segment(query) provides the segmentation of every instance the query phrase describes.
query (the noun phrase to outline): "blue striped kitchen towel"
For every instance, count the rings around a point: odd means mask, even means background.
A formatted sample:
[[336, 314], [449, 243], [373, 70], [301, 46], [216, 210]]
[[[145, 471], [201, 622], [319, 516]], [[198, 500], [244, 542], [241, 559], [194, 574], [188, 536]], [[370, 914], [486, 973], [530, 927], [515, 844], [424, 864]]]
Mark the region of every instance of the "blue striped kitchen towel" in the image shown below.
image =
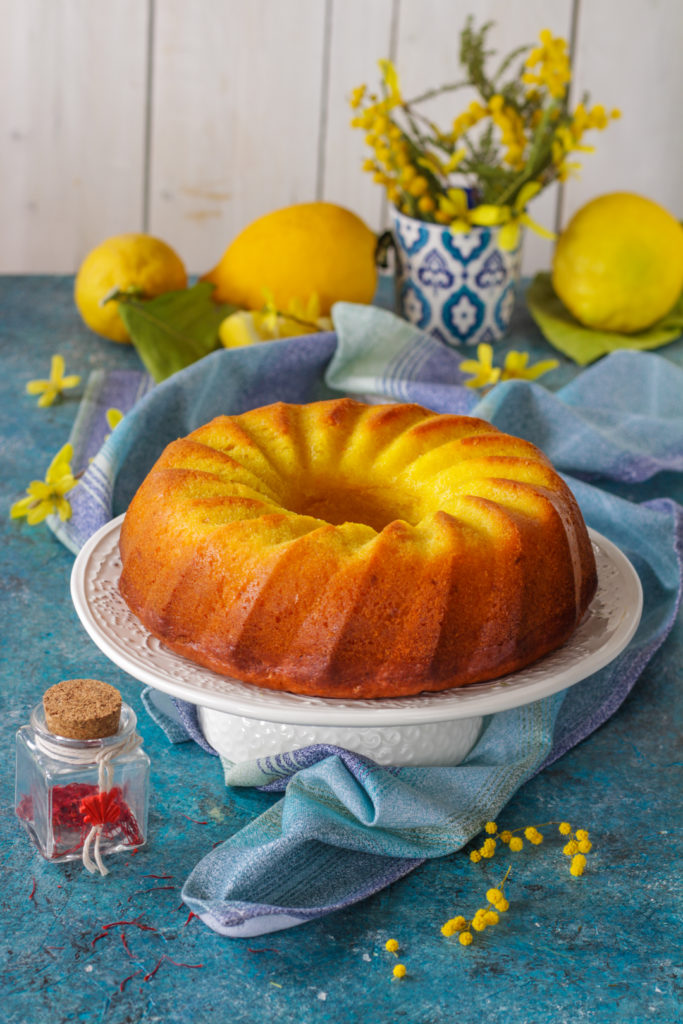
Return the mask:
[[[463, 386], [459, 354], [383, 310], [340, 304], [334, 309], [335, 332], [213, 354], [149, 391], [142, 373], [120, 381], [119, 408], [130, 410], [88, 465], [87, 460], [93, 425], [84, 414], [74, 427], [75, 466], [89, 465], [78, 487], [69, 495], [74, 515], [65, 523], [51, 524], [64, 543], [76, 552], [91, 533], [123, 509], [165, 444], [222, 412], [236, 413], [277, 400], [300, 402], [343, 394], [419, 402], [437, 411], [471, 413], [539, 444], [567, 477], [589, 525], [613, 540], [632, 560], [644, 585], [645, 609], [638, 631], [628, 648], [609, 666], [564, 693], [489, 717], [473, 750], [460, 767], [382, 767], [347, 750], [317, 746], [246, 764], [225, 765], [227, 783], [284, 791], [284, 796], [261, 816], [205, 856], [192, 870], [183, 889], [184, 902], [214, 930], [229, 936], [248, 936], [297, 925], [354, 903], [406, 874], [425, 859], [457, 850], [480, 831], [526, 780], [563, 754], [614, 713], [672, 627], [680, 600], [682, 528], [679, 473], [683, 466], [683, 371], [668, 357], [629, 351], [615, 352], [578, 375], [564, 367], [549, 382], [557, 391], [527, 381], [506, 381], [482, 397]], [[154, 715], [179, 737], [196, 732], [196, 718], [190, 705], [178, 704], [175, 725], [160, 707]], [[531, 323], [523, 334], [513, 332], [499, 351], [519, 347], [540, 358], [549, 354]], [[104, 378], [92, 385], [91, 402], [103, 393], [102, 408], [111, 404]], [[665, 479], [671, 496], [662, 497], [656, 482]]]

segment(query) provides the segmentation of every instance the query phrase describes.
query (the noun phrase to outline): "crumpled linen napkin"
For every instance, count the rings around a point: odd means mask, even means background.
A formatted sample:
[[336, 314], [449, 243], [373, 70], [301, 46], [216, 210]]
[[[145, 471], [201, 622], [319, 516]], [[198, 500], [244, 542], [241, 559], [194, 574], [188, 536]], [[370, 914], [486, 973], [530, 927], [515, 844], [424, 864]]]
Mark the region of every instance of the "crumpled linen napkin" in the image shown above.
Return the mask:
[[[345, 750], [319, 746], [226, 768], [226, 783], [286, 791], [282, 800], [203, 858], [190, 874], [183, 889], [184, 902], [213, 929], [229, 936], [250, 936], [299, 924], [356, 902], [406, 874], [426, 858], [458, 850], [495, 816], [523, 783], [590, 733], [618, 708], [674, 623], [681, 593], [682, 508], [673, 499], [652, 497], [648, 482], [661, 471], [680, 471], [683, 457], [682, 370], [660, 356], [629, 352], [613, 353], [554, 394], [535, 382], [511, 381], [498, 385], [482, 398], [462, 385], [459, 354], [383, 310], [340, 304], [334, 310], [336, 332], [215, 354], [174, 376], [128, 407], [131, 411], [104, 444], [70, 498], [74, 515], [66, 524], [50, 524], [69, 547], [76, 551], [93, 530], [121, 512], [164, 445], [221, 412], [236, 412], [275, 400], [306, 401], [341, 393], [420, 402], [434, 409], [479, 415], [540, 445], [567, 477], [588, 523], [624, 549], [639, 573], [645, 594], [644, 616], [632, 643], [611, 665], [561, 694], [487, 718], [479, 740], [462, 765], [454, 768], [386, 768]], [[177, 705], [186, 731], [193, 732], [192, 708]], [[131, 392], [143, 386], [140, 376], [130, 380]], [[75, 429], [76, 465], [81, 441]]]

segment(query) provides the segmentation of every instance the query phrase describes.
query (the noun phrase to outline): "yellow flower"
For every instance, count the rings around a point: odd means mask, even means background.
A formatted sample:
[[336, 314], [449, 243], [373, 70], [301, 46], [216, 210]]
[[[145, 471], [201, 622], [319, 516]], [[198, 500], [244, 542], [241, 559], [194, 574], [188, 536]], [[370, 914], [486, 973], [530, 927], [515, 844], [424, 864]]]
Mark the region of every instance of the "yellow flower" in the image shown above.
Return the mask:
[[494, 905], [498, 902], [503, 899], [503, 894], [500, 890], [495, 888], [490, 888], [486, 894], [486, 898], [490, 903]]
[[572, 856], [577, 853], [578, 849], [578, 844], [575, 840], [571, 840], [563, 847], [563, 853], [567, 856]]
[[436, 207], [436, 204], [434, 200], [431, 196], [422, 196], [418, 201], [418, 209], [423, 213], [430, 213], [434, 211]]
[[467, 926], [466, 919], [461, 915], [449, 920], [442, 926], [441, 931], [444, 936], [449, 937], [458, 932], [464, 930]]
[[470, 220], [466, 193], [463, 188], [448, 189], [446, 195], [439, 195], [438, 200], [440, 213], [447, 215], [450, 221], [450, 229], [455, 232], [465, 232], [470, 230]]
[[506, 912], [509, 908], [509, 903], [507, 899], [503, 898], [498, 900], [495, 904], [496, 909], [500, 912]]
[[466, 382], [467, 387], [476, 388], [496, 383], [499, 379], [501, 374], [501, 368], [493, 366], [493, 347], [487, 343], [480, 343], [477, 348], [477, 360], [468, 359], [461, 361], [460, 368], [464, 373], [473, 375], [472, 379]]
[[494, 855], [496, 847], [495, 841], [491, 838], [487, 838], [482, 846], [480, 851], [483, 857], [490, 859]]
[[120, 423], [124, 415], [122, 411], [116, 408], [109, 408], [106, 412], [105, 416], [107, 424], [111, 430], [114, 430], [116, 426]]
[[529, 70], [521, 76], [524, 83], [531, 85], [545, 87], [553, 98], [560, 99], [564, 97], [568, 84], [571, 79], [571, 72], [566, 41], [559, 37], [553, 37], [549, 30], [545, 29], [540, 33], [541, 45], [533, 49], [529, 54], [525, 62], [525, 67], [536, 71]]
[[[543, 841], [543, 837], [535, 827], [531, 826], [524, 829], [524, 834], [527, 839], [535, 845], [539, 845]], [[509, 355], [521, 356], [521, 353], [510, 353]], [[524, 359], [524, 365], [526, 365], [526, 359]], [[524, 356], [529, 357], [524, 354]]]
[[10, 512], [11, 519], [26, 516], [28, 525], [34, 525], [43, 521], [48, 515], [57, 513], [62, 521], [71, 517], [71, 507], [65, 496], [77, 483], [72, 472], [70, 461], [73, 456], [73, 448], [67, 442], [54, 457], [47, 471], [44, 481], [32, 481], [27, 488], [27, 496], [12, 505]]
[[566, 835], [570, 834], [571, 830], [571, 825], [567, 822], [560, 822], [558, 829], [561, 834]]
[[497, 830], [497, 826], [495, 822], [490, 821], [485, 824], [485, 829], [486, 833], [490, 835], [494, 835]]
[[463, 946], [467, 946], [472, 943], [473, 939], [471, 932], [467, 931], [463, 931], [459, 937], [459, 941]]
[[540, 225], [530, 217], [525, 210], [526, 204], [541, 190], [541, 184], [537, 182], [527, 182], [520, 191], [512, 206], [483, 204], [470, 211], [470, 219], [473, 224], [484, 226], [501, 226], [498, 241], [501, 248], [507, 251], [513, 251], [519, 243], [520, 226], [525, 225], [543, 237], [548, 239], [555, 240], [557, 236]]
[[364, 84], [353, 89], [349, 102], [352, 109], [357, 109], [361, 104], [365, 96], [367, 86]]
[[510, 850], [514, 852], [518, 852], [522, 849], [524, 844], [522, 839], [518, 837], [513, 837], [510, 841], [509, 846]]
[[589, 835], [588, 831], [583, 829], [578, 829], [575, 834], [577, 840], [584, 840], [588, 839]]
[[502, 842], [506, 844], [509, 843], [512, 837], [512, 833], [508, 830], [505, 830], [500, 833], [499, 837]]
[[395, 939], [388, 939], [385, 944], [385, 948], [387, 951], [395, 953], [399, 948], [399, 942]]
[[584, 854], [589, 852], [592, 848], [592, 843], [588, 840], [581, 840], [578, 844], [578, 849], [580, 853]]
[[574, 876], [579, 876], [583, 874], [586, 862], [586, 858], [581, 853], [577, 853], [572, 859], [572, 862], [570, 868], [570, 873]]
[[51, 405], [64, 390], [75, 387], [80, 383], [81, 378], [77, 375], [64, 376], [65, 362], [61, 355], [56, 354], [52, 356], [50, 376], [48, 380], [38, 379], [29, 381], [26, 386], [27, 393], [31, 395], [41, 394], [37, 405], [44, 407]]
[[421, 175], [414, 178], [411, 182], [408, 188], [409, 194], [415, 197], [422, 196], [428, 190], [429, 186], [428, 180]]
[[229, 315], [219, 326], [219, 338], [224, 347], [229, 348], [243, 347], [268, 341], [331, 330], [332, 322], [330, 318], [321, 316], [319, 298], [314, 292], [305, 303], [297, 299], [291, 300], [285, 313], [278, 312], [271, 293], [265, 290], [266, 303], [260, 312], [241, 310]]
[[480, 852], [477, 850], [472, 850], [469, 855], [471, 862], [475, 863], [479, 862], [482, 858]]
[[403, 978], [406, 974], [406, 969], [405, 965], [401, 964], [396, 964], [393, 969], [393, 976], [397, 978]]
[[556, 368], [559, 364], [556, 359], [545, 360], [528, 366], [528, 353], [522, 353], [513, 350], [507, 353], [501, 377], [502, 380], [519, 379], [535, 380], [544, 374]]
[[382, 77], [388, 91], [388, 101], [390, 106], [396, 106], [402, 104], [402, 99], [398, 75], [394, 64], [388, 60], [381, 60], [378, 62]]
[[461, 147], [453, 152], [443, 166], [443, 170], [447, 175], [455, 171], [466, 155], [466, 150]]
[[498, 914], [494, 911], [487, 911], [484, 916], [484, 920], [487, 926], [494, 926], [499, 923], [499, 918]]

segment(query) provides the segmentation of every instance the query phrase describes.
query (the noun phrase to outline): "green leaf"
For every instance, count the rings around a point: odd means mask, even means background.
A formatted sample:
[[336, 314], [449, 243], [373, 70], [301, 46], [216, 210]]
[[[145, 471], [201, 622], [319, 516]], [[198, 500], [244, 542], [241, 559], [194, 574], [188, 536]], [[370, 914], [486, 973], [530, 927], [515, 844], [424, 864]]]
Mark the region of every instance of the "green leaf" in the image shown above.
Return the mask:
[[645, 350], [658, 348], [673, 341], [683, 333], [683, 294], [669, 313], [649, 328], [634, 334], [626, 334], [588, 329], [580, 324], [562, 303], [552, 287], [550, 273], [541, 273], [536, 275], [528, 289], [526, 297], [530, 312], [548, 342], [580, 365], [586, 365], [614, 350], [625, 348]]
[[219, 347], [218, 328], [222, 320], [235, 310], [236, 306], [215, 303], [211, 297], [214, 287], [210, 282], [201, 282], [188, 289], [168, 292], [147, 301], [133, 296], [117, 295], [119, 314], [127, 328], [133, 344], [146, 368], [157, 383], [197, 361]]

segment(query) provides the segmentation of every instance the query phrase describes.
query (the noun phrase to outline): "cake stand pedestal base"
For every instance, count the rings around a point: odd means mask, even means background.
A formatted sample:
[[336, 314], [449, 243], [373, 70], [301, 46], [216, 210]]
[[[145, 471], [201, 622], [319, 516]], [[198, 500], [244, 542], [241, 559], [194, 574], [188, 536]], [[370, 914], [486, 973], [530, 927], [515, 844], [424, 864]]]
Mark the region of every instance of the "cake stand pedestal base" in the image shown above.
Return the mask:
[[315, 744], [328, 744], [338, 746], [365, 756], [382, 765], [403, 766], [454, 766], [460, 764], [474, 746], [480, 734], [483, 720], [482, 716], [406, 725], [355, 727], [306, 724], [298, 725], [245, 717], [198, 706], [198, 719], [204, 736], [219, 754], [234, 763], [276, 755]]

